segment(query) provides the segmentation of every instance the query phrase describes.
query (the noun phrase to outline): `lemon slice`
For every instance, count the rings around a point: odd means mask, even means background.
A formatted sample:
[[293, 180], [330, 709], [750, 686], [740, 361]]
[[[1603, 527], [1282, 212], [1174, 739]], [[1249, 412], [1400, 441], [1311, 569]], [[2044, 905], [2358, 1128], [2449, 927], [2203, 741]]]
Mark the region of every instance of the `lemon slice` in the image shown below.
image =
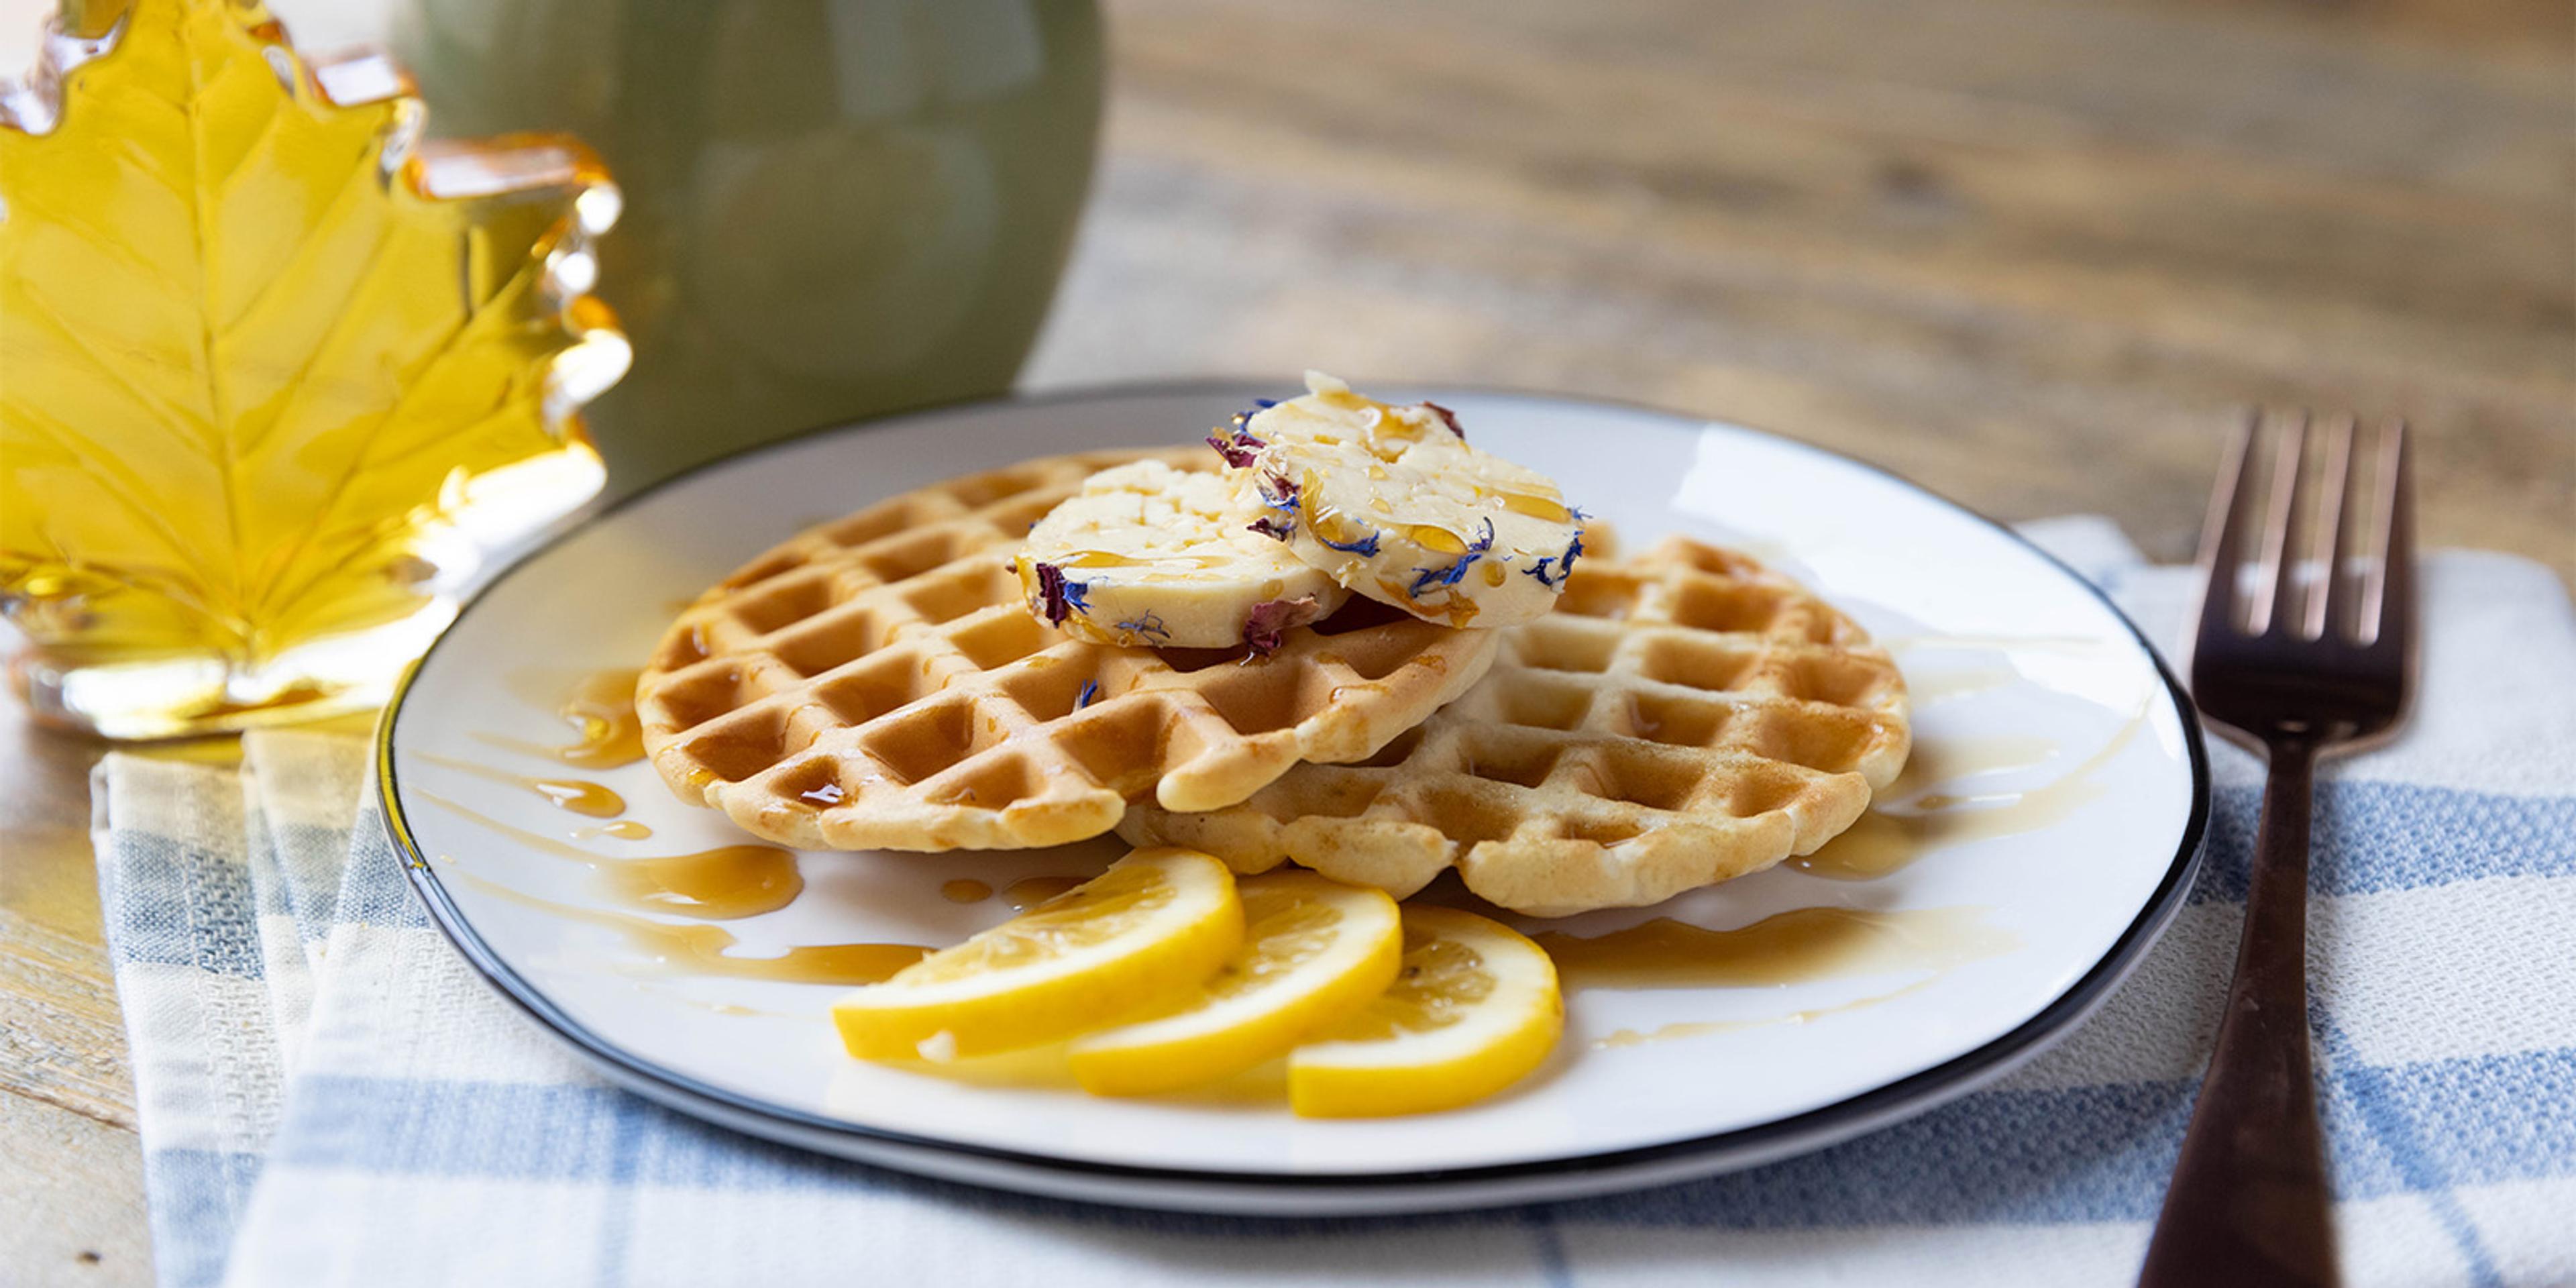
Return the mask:
[[1243, 945], [1182, 1009], [1167, 1016], [1082, 1037], [1067, 1051], [1072, 1074], [1085, 1089], [1099, 1095], [1131, 1095], [1170, 1090], [1228, 1076], [1282, 1054], [1318, 1028], [1354, 1012], [1385, 990], [1398, 974], [1404, 939], [1396, 903], [1380, 890], [1348, 886], [1311, 873], [1280, 871], [1242, 881], [1237, 885], [1247, 927]]
[[1399, 977], [1383, 994], [1291, 1055], [1288, 1081], [1292, 1109], [1306, 1117], [1387, 1116], [1455, 1108], [1489, 1096], [1525, 1076], [1544, 1060], [1562, 1031], [1563, 1013], [1556, 972], [1544, 949], [1493, 920], [1448, 908], [1406, 906], [1402, 912], [1405, 952]]
[[861, 1058], [950, 1060], [1037, 1045], [1098, 1027], [1169, 997], [1184, 996], [1221, 967], [1242, 943], [1245, 922], [1232, 876], [1221, 861], [1195, 851], [1161, 848], [1136, 850], [1096, 878], [953, 947], [932, 954], [883, 982], [852, 991], [833, 1006], [834, 1020], [850, 1053]]

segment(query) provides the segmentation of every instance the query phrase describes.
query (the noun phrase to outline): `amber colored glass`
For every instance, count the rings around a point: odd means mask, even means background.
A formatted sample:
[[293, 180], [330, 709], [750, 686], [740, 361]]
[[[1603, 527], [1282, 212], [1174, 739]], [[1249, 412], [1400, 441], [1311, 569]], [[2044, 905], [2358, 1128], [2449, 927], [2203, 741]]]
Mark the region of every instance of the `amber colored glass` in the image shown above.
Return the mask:
[[64, 11], [31, 78], [0, 88], [0, 604], [27, 641], [10, 674], [42, 717], [124, 738], [204, 732], [368, 707], [445, 621], [485, 553], [572, 509], [599, 489], [604, 472], [575, 412], [625, 371], [629, 349], [605, 307], [585, 294], [596, 273], [590, 241], [616, 219], [621, 197], [593, 156], [568, 139], [522, 135], [481, 144], [421, 144], [423, 110], [402, 73], [379, 55], [308, 63], [258, 4], [218, 0], [138, 0]]

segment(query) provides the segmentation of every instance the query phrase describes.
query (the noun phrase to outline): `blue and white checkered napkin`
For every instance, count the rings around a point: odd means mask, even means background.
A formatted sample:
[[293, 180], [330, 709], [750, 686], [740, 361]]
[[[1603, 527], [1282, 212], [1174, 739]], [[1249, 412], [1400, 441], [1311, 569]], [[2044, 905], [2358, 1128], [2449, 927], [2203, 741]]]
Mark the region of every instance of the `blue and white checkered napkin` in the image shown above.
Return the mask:
[[[2260, 779], [2252, 759], [2222, 747], [2211, 859], [2181, 916], [2140, 971], [2087, 1026], [1995, 1088], [1845, 1146], [1745, 1173], [1602, 1199], [1444, 1217], [1274, 1222], [1157, 1214], [1030, 1199], [925, 1181], [784, 1149], [708, 1127], [602, 1085], [494, 997], [424, 921], [361, 797], [364, 752], [353, 739], [254, 734], [241, 772], [114, 755], [94, 787], [108, 926], [132, 1044], [159, 1274], [164, 1285], [398, 1285], [1223, 1284], [2117, 1283], [2134, 1275], [2214, 1027], [2233, 946]], [[2451, 552], [2428, 563], [2423, 700], [2402, 742], [2328, 771], [2315, 832], [2315, 1017], [2347, 1270], [2355, 1284], [2576, 1283], [2576, 653], [2576, 614], [2547, 570], [2502, 556]], [[2099, 521], [2059, 521], [2037, 534], [2106, 586], [2153, 635], [2174, 639], [2195, 586], [2188, 570], [2147, 567]]]

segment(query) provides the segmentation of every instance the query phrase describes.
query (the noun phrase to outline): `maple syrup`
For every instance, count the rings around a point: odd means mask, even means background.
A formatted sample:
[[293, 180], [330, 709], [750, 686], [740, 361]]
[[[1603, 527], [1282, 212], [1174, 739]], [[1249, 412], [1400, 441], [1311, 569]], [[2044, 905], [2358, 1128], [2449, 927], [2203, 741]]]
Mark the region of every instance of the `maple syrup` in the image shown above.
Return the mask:
[[580, 829], [570, 834], [575, 840], [607, 837], [624, 840], [638, 840], [649, 839], [654, 833], [649, 826], [639, 821], [629, 820], [619, 820], [598, 826]]
[[995, 891], [990, 885], [979, 880], [961, 878], [947, 881], [941, 886], [942, 896], [951, 903], [970, 904], [982, 901], [991, 897]]
[[1206, 568], [1219, 566], [1227, 561], [1225, 556], [1180, 554], [1133, 556], [1104, 551], [1086, 550], [1052, 561], [1057, 567], [1083, 569], [1145, 567]]
[[2010, 653], [2016, 651], [2041, 651], [2074, 654], [2100, 653], [2110, 646], [2098, 639], [2076, 636], [2041, 636], [1924, 634], [1911, 636], [1895, 636], [1876, 641], [1891, 653], [1915, 650], [1980, 650]]
[[1417, 524], [1404, 526], [1404, 534], [1412, 543], [1435, 553], [1453, 556], [1463, 556], [1467, 551], [1467, 542], [1457, 534], [1437, 525]]
[[2018, 941], [1985, 925], [1979, 908], [1947, 908], [1883, 911], [1817, 906], [1788, 910], [1735, 929], [1712, 930], [1666, 917], [1593, 938], [1551, 931], [1533, 937], [1551, 956], [1568, 986], [1624, 989], [1772, 987], [1841, 977], [1920, 969], [1943, 969], [2008, 950]]
[[1002, 897], [1014, 912], [1024, 911], [1037, 906], [1082, 884], [1090, 878], [1076, 876], [1036, 876], [1015, 881], [1003, 889]]
[[1966, 907], [1881, 911], [1818, 906], [1792, 909], [1731, 930], [1712, 930], [1662, 917], [1590, 939], [1558, 933], [1534, 936], [1555, 962], [1568, 987], [1625, 989], [1778, 987], [1840, 978], [1918, 971], [1933, 973], [1898, 989], [1837, 1004], [1754, 1019], [1676, 1022], [1645, 1031], [1621, 1029], [1593, 1042], [1595, 1049], [1613, 1049], [1737, 1030], [1807, 1022], [1880, 1004], [1918, 990], [1956, 967], [2003, 954], [2020, 945], [2017, 936], [1984, 923], [1981, 909]]
[[604, 856], [492, 818], [448, 798], [420, 791], [423, 800], [538, 851], [583, 864], [599, 876], [609, 893], [630, 906], [651, 911], [681, 911], [716, 919], [734, 919], [777, 910], [793, 902], [804, 887], [793, 852], [769, 845], [731, 845], [689, 854], [626, 858]]
[[1907, 697], [1917, 708], [2003, 687], [2019, 678], [2019, 672], [2007, 665], [1949, 670], [1923, 677], [1907, 676]]
[[538, 897], [451, 867], [454, 860], [442, 854], [440, 862], [451, 865], [449, 875], [505, 901], [611, 930], [657, 965], [676, 972], [784, 982], [854, 986], [881, 982], [933, 951], [926, 946], [889, 943], [849, 943], [793, 946], [774, 957], [740, 957], [727, 952], [741, 941], [724, 927], [700, 922], [669, 923], [621, 912], [568, 905]]
[[1572, 523], [1571, 511], [1561, 500], [1534, 494], [1504, 491], [1497, 494], [1506, 510], [1529, 517], [1557, 523]]
[[1716, 1021], [1687, 1021], [1665, 1024], [1649, 1030], [1620, 1029], [1594, 1041], [1591, 1045], [1595, 1050], [1614, 1050], [1670, 1040], [1784, 1025], [1801, 1025], [1832, 1016], [1868, 1009], [1925, 989], [1938, 975], [1886, 993], [1866, 996], [1842, 1003], [1752, 1019]]
[[602, 784], [581, 779], [543, 777], [514, 774], [470, 761], [428, 753], [419, 753], [419, 758], [427, 763], [526, 788], [565, 811], [595, 818], [612, 818], [624, 811], [626, 803], [618, 793]]
[[549, 745], [492, 733], [478, 733], [476, 737], [487, 744], [588, 769], [602, 770], [620, 767], [643, 760], [639, 720], [632, 701], [639, 672], [636, 668], [612, 668], [586, 673], [555, 704], [556, 714], [575, 732], [577, 741], [564, 745]]
[[[1962, 795], [1925, 793], [1903, 812], [1872, 807], [1853, 826], [1811, 855], [1789, 859], [1789, 866], [1832, 880], [1871, 880], [1904, 868], [1931, 851], [1956, 844], [2025, 834], [2050, 827], [2107, 791], [2092, 776], [2132, 741], [2146, 721], [2143, 704], [2098, 752], [2051, 783], [2020, 791]], [[1930, 753], [1921, 774], [1925, 780], [1941, 782], [2040, 763], [2028, 758], [2040, 741], [1997, 738], [1924, 744], [1916, 754]], [[1911, 763], [1899, 783], [1918, 774]]]
[[775, 911], [792, 903], [804, 887], [793, 853], [767, 845], [731, 845], [694, 853], [615, 861], [601, 869], [612, 887], [628, 904], [653, 910], [679, 912], [714, 920], [731, 920]]

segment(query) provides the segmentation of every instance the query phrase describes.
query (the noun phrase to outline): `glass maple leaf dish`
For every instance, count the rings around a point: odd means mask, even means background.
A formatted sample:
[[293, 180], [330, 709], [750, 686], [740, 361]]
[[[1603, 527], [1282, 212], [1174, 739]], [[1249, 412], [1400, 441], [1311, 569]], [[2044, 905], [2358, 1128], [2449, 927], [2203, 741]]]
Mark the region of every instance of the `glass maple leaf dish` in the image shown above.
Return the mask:
[[68, 0], [29, 79], [0, 85], [0, 606], [27, 639], [10, 677], [41, 718], [121, 738], [219, 731], [370, 707], [453, 614], [457, 596], [491, 551], [566, 513], [599, 490], [604, 472], [576, 413], [626, 371], [629, 349], [608, 309], [592, 297], [592, 240], [615, 221], [621, 197], [590, 153], [571, 139], [527, 134], [466, 143], [422, 142], [424, 110], [403, 74], [380, 54], [307, 62], [259, 4], [224, 0]]

